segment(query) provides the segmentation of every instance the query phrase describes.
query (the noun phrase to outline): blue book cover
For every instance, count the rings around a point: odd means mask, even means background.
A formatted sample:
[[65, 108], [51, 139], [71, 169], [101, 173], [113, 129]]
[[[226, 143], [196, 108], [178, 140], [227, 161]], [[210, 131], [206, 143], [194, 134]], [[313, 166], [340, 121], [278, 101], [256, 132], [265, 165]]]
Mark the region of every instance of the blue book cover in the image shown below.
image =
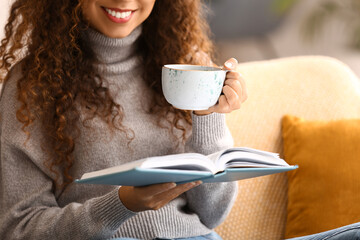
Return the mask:
[[206, 183], [209, 182], [224, 182], [235, 181], [288, 171], [296, 169], [299, 166], [290, 166], [282, 159], [277, 154], [250, 148], [232, 148], [206, 156], [196, 153], [186, 153], [151, 157], [135, 161], [121, 165], [84, 174], [80, 179], [75, 180], [76, 183], [112, 185], [133, 186], [142, 186], [168, 182], [183, 183], [197, 180], [201, 180]]

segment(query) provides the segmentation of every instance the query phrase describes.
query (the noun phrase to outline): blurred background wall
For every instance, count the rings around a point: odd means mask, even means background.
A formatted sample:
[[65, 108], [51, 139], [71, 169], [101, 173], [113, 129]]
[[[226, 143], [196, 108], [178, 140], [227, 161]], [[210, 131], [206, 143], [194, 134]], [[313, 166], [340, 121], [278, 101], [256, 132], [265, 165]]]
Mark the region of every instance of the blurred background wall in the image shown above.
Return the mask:
[[6, 21], [6, 20], [8, 17], [9, 6], [10, 4], [10, 0], [1, 0], [0, 3], [0, 38], [2, 39], [4, 36], [4, 29], [3, 29], [5, 25]]
[[[239, 0], [204, 0], [208, 9], [208, 19], [211, 27], [218, 52], [217, 63], [221, 64], [227, 59], [231, 57], [237, 58], [239, 62], [255, 61], [299, 55], [325, 55], [337, 58], [349, 65], [360, 77], [360, 0], [354, 0]], [[0, 0], [0, 38], [4, 36], [3, 30], [8, 14], [9, 5], [11, 0]], [[313, 32], [315, 36], [311, 41], [306, 39], [305, 29]], [[353, 41], [358, 38], [359, 45], [355, 48]], [[312, 23], [306, 25], [306, 21]]]
[[230, 57], [236, 57], [239, 62], [254, 61], [301, 55], [324, 55], [336, 58], [350, 66], [355, 73], [360, 77], [360, 0], [354, 0], [241, 0], [205, 0], [209, 9], [208, 18], [213, 32], [218, 52], [218, 63], [220, 64]]

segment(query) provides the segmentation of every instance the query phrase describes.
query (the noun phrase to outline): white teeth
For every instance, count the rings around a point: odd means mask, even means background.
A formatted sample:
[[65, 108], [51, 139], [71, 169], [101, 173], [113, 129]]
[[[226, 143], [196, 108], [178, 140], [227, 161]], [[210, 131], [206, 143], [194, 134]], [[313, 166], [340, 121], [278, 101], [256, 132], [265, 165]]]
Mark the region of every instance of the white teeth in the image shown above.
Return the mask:
[[122, 12], [118, 12], [111, 10], [107, 8], [105, 8], [106, 12], [107, 12], [114, 17], [119, 18], [117, 19], [123, 18], [121, 19], [126, 18], [131, 15], [131, 11]]

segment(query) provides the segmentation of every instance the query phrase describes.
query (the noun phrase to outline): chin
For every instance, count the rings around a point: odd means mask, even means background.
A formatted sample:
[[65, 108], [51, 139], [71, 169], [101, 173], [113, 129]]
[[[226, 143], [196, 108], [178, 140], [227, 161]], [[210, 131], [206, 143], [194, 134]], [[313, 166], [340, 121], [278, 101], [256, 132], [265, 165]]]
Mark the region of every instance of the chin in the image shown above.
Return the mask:
[[108, 37], [113, 38], [124, 38], [130, 35], [132, 31], [102, 31], [102, 33]]

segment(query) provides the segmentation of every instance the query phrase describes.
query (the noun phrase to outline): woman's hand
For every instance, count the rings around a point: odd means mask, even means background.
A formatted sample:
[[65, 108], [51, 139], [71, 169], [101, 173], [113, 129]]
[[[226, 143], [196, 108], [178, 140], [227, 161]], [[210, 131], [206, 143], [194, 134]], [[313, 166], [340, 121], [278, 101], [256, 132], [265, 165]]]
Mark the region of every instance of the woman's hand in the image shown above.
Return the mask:
[[192, 182], [178, 185], [174, 183], [170, 183], [156, 184], [148, 186], [140, 187], [124, 186], [120, 187], [118, 192], [120, 200], [121, 200], [125, 207], [134, 212], [138, 212], [148, 210], [157, 210], [164, 206], [172, 200], [176, 198], [183, 193], [201, 184], [201, 181]]
[[247, 99], [247, 91], [244, 79], [241, 76], [238, 72], [234, 71], [238, 63], [235, 58], [231, 58], [224, 63], [223, 69], [230, 70], [226, 75], [226, 77], [222, 91], [222, 95], [220, 95], [219, 99], [217, 104], [213, 106], [206, 110], [194, 111], [195, 115], [206, 115], [214, 112], [221, 113], [229, 113], [240, 108], [242, 103]]

